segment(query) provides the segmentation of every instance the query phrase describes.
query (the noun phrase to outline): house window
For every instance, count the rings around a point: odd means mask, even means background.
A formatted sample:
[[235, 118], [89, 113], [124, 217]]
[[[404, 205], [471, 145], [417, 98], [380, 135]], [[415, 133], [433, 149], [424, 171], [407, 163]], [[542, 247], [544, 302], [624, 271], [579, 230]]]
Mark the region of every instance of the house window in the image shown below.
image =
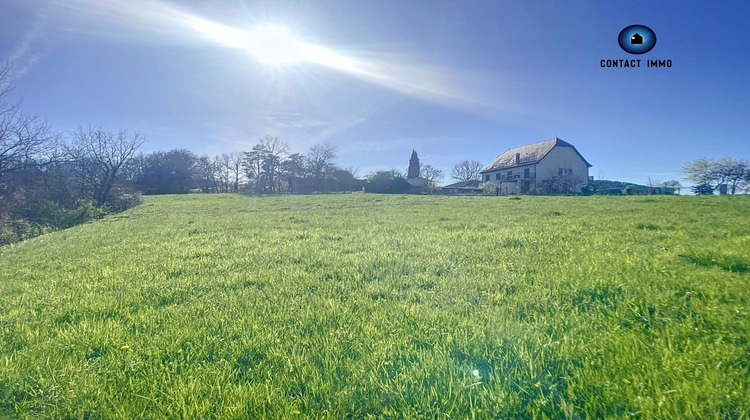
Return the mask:
[[508, 176], [512, 175], [512, 170], [510, 171], [509, 172], [508, 170], [507, 175], [510, 175]]
[[530, 178], [530, 170], [529, 168], [525, 168], [524, 171], [524, 178]]
[[485, 181], [490, 181], [490, 176], [488, 173], [485, 177]]
[[572, 175], [572, 168], [559, 168], [558, 173], [559, 176], [567, 176]]
[[500, 173], [496, 173], [495, 175], [495, 179], [497, 180], [501, 180], [501, 175]]

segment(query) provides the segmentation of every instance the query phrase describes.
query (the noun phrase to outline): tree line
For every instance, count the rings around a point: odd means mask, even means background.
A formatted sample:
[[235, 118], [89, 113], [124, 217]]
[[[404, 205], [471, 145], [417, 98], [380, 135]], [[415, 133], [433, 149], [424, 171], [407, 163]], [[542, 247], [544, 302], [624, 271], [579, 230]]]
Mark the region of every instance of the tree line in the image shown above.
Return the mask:
[[168, 194], [193, 192], [216, 193], [241, 192], [261, 194], [290, 193], [332, 192], [360, 190], [361, 184], [356, 178], [356, 170], [340, 168], [336, 163], [336, 148], [329, 144], [318, 144], [311, 147], [307, 153], [289, 153], [289, 145], [276, 137], [266, 136], [244, 153], [240, 151], [211, 156], [207, 155], [199, 156], [186, 149], [137, 154], [125, 167], [123, 177], [135, 188], [145, 194]]
[[122, 211], [142, 202], [141, 194], [159, 194], [199, 192], [302, 193], [362, 190], [362, 182], [357, 179], [355, 170], [341, 168], [336, 163], [336, 148], [328, 144], [313, 145], [306, 153], [289, 153], [289, 146], [275, 137], [264, 137], [248, 151], [198, 156], [185, 149], [144, 153], [140, 151], [146, 137], [140, 132], [112, 131], [91, 124], [65, 136], [37, 114], [25, 113], [20, 100], [13, 100], [10, 66], [4, 64], [0, 69], [0, 245], [19, 241], [52, 230], [69, 227], [114, 212]]
[[699, 158], [685, 164], [682, 169], [685, 178], [696, 183], [692, 188], [694, 193], [700, 195], [713, 194], [716, 192], [723, 194], [729, 193], [734, 194], [737, 192], [750, 192], [750, 163], [746, 160], [742, 159], [724, 158], [715, 159], [709, 158]]
[[71, 135], [70, 141], [64, 141], [63, 135], [38, 115], [25, 112], [20, 101], [11, 99], [12, 87], [9, 65], [0, 66], [0, 245], [24, 239], [54, 229], [67, 227], [98, 217], [108, 212], [123, 210], [140, 202], [140, 193], [119, 183], [118, 173], [143, 143], [143, 135], [126, 131], [110, 132], [94, 126], [80, 129]]

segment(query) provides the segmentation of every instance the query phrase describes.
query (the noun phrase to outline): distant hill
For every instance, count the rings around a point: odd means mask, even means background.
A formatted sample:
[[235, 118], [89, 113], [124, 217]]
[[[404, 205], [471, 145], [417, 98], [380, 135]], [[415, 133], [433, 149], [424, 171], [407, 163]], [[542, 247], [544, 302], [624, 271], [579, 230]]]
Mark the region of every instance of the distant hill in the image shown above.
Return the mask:
[[650, 194], [652, 189], [647, 186], [628, 182], [609, 180], [596, 180], [588, 182], [588, 184], [594, 194], [607, 194], [611, 195], [630, 194], [635, 195]]

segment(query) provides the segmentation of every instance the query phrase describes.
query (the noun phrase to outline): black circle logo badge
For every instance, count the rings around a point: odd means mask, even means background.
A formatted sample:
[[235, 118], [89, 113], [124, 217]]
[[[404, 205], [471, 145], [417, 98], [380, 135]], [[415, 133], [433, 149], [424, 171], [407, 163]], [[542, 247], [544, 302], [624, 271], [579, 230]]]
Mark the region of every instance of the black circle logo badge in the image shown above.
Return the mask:
[[656, 40], [656, 35], [651, 29], [643, 25], [632, 25], [623, 29], [618, 36], [618, 42], [621, 48], [625, 51], [632, 54], [643, 54], [649, 52], [655, 46]]

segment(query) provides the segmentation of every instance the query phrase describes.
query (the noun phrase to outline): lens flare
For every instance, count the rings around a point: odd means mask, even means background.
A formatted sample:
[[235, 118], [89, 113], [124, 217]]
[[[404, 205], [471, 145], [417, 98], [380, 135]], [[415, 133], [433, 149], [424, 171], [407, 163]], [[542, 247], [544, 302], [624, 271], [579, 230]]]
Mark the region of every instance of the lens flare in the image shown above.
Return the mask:
[[243, 49], [260, 63], [273, 66], [281, 66], [290, 65], [302, 62], [311, 62], [331, 67], [343, 69], [351, 67], [350, 60], [324, 47], [308, 43], [302, 40], [284, 26], [267, 24], [259, 25], [246, 30], [242, 30], [203, 20], [198, 20], [193, 23], [194, 28], [205, 36], [230, 47]]
[[295, 67], [311, 63], [339, 70], [365, 81], [400, 93], [453, 107], [487, 111], [500, 108], [509, 109], [518, 105], [504, 102], [467, 86], [481, 85], [476, 75], [450, 68], [431, 68], [423, 63], [416, 65], [404, 64], [409, 57], [371, 51], [351, 52], [344, 54], [326, 46], [309, 42], [283, 25], [262, 23], [243, 28], [233, 27], [219, 23], [163, 0], [53, 0], [62, 10], [66, 10], [77, 19], [87, 17], [97, 22], [110, 22], [108, 29], [119, 26], [129, 27], [137, 30], [138, 35], [152, 34], [163, 40], [206, 41], [245, 52], [257, 62], [270, 67]]

